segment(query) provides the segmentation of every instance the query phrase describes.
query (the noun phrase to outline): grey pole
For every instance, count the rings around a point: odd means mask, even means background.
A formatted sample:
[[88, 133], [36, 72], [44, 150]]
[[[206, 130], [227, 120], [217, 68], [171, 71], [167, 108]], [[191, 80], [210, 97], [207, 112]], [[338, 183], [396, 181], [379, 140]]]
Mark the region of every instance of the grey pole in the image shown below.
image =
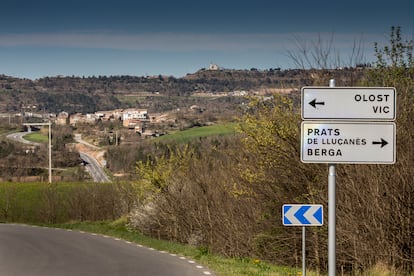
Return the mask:
[[50, 120], [48, 124], [49, 128], [49, 134], [48, 138], [49, 146], [48, 144], [49, 148], [49, 183], [52, 183], [52, 164], [51, 147], [52, 149], [51, 144], [51, 123]]
[[[335, 276], [336, 274], [336, 169], [335, 164], [328, 164], [328, 215], [328, 276]], [[335, 87], [335, 79], [330, 79], [329, 83], [329, 87]]]
[[48, 125], [48, 129], [49, 133], [48, 138], [48, 145], [49, 151], [48, 155], [49, 161], [49, 169], [48, 167], [49, 175], [49, 183], [52, 183], [52, 153], [51, 155], [52, 150], [51, 137], [52, 139], [51, 132], [51, 121], [47, 122], [49, 123], [25, 123], [22, 125], [24, 125], [28, 126], [28, 129], [30, 129], [30, 126], [44, 126]]
[[306, 243], [306, 236], [305, 232], [306, 227], [304, 225], [302, 228], [302, 275], [305, 276], [306, 276]]

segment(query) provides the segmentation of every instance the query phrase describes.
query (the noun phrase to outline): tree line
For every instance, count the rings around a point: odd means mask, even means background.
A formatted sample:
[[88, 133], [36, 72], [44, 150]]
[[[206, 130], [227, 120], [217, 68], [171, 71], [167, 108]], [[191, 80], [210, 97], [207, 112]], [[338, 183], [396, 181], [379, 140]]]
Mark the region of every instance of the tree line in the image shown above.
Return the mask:
[[[288, 88], [296, 88], [304, 84], [311, 84], [315, 74], [314, 70], [266, 70], [262, 71], [254, 70], [233, 70], [227, 69], [215, 71], [204, 70], [179, 78], [168, 76], [142, 77], [136, 76], [115, 76], [81, 77], [70, 76], [66, 77], [47, 77], [35, 80], [13, 78], [0, 75], [0, 112], [47, 112], [57, 113], [64, 111], [71, 113], [93, 113], [100, 110], [107, 110], [132, 107], [153, 109], [155, 113], [170, 107], [177, 101], [177, 96], [189, 102], [194, 100], [190, 96], [198, 92], [217, 93], [239, 91], [255, 91], [263, 89]], [[354, 68], [348, 68], [344, 70], [332, 70], [331, 74], [341, 78], [348, 78], [361, 79], [365, 73]], [[132, 94], [141, 99], [134, 103], [122, 100]], [[31, 106], [30, 110], [25, 110], [27, 106]], [[204, 99], [204, 103], [209, 101]]]

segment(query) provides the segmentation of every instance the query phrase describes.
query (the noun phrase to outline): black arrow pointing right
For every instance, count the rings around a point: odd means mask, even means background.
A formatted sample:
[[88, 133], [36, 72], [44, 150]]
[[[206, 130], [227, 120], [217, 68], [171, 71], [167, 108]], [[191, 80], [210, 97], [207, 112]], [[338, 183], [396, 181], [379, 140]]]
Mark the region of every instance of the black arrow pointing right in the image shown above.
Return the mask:
[[316, 105], [325, 105], [325, 102], [317, 102], [316, 99], [317, 98], [314, 99], [310, 102], [308, 103], [315, 108], [316, 108]]
[[381, 141], [373, 141], [372, 144], [375, 145], [381, 145], [381, 149], [382, 148], [389, 143], [386, 141], [382, 138], [381, 137]]

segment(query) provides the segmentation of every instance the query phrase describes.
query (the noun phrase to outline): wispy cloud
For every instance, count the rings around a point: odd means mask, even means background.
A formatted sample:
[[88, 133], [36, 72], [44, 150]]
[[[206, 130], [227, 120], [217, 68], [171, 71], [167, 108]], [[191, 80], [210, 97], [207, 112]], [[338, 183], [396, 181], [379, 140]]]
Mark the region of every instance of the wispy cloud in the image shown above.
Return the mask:
[[[294, 46], [293, 37], [300, 37], [305, 40], [314, 38], [321, 34], [310, 33], [296, 34], [204, 34], [186, 33], [154, 33], [132, 34], [124, 34], [104, 33], [45, 33], [23, 34], [0, 34], [0, 46], [5, 47], [23, 46], [26, 47], [55, 47], [78, 48], [113, 49], [122, 50], [143, 50], [166, 51], [242, 51], [263, 49], [264, 50], [282, 50]], [[358, 39], [358, 35], [350, 34], [339, 34], [334, 36], [339, 48], [352, 46], [353, 40]], [[375, 37], [369, 36], [363, 38], [371, 40]]]
[[198, 34], [176, 33], [125, 34], [99, 33], [38, 33], [36, 34], [10, 34], [0, 35], [0, 46], [58, 47], [81, 48], [94, 48], [128, 50], [146, 50], [171, 51], [210, 50], [248, 49], [250, 48], [279, 47], [282, 37], [273, 35], [247, 34], [249, 35], [227, 34]]

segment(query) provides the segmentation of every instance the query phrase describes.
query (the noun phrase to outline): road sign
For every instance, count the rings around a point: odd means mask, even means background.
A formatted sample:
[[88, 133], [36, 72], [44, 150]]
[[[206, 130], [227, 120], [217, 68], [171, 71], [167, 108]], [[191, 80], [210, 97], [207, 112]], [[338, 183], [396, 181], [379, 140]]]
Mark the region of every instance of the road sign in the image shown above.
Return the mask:
[[306, 120], [309, 119], [350, 120], [361, 121], [393, 121], [396, 117], [396, 92], [395, 88], [383, 87], [378, 88], [356, 87], [303, 87], [301, 91], [302, 101], [302, 119]]
[[286, 204], [282, 206], [282, 211], [283, 225], [288, 226], [319, 226], [323, 225], [323, 205], [312, 205], [290, 204]]
[[396, 160], [396, 125], [392, 122], [327, 122], [321, 122], [303, 121], [301, 127], [301, 161], [305, 163], [333, 163], [374, 164], [393, 164]]

